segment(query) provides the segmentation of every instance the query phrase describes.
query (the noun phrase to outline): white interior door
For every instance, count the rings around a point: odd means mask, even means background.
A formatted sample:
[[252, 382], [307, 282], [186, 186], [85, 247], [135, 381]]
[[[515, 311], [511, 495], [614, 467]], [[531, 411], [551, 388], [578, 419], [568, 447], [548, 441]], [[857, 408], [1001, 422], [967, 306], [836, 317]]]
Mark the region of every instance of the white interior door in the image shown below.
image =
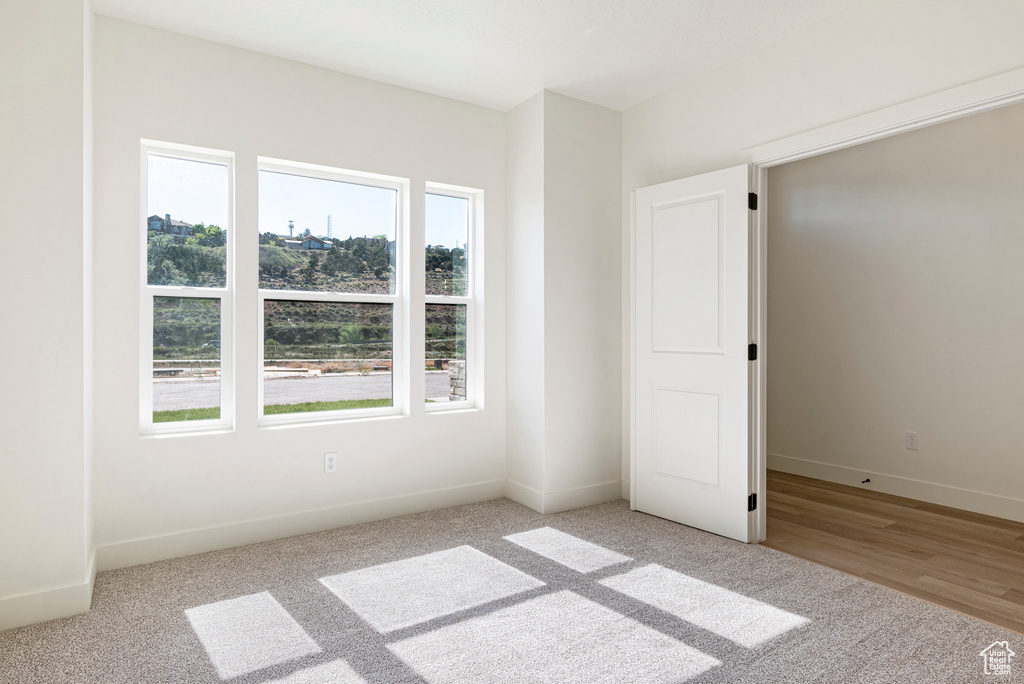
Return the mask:
[[749, 167], [740, 166], [637, 190], [634, 194], [634, 231], [633, 312], [631, 502], [634, 509], [742, 541], [753, 541], [755, 514], [749, 511], [754, 456], [750, 436], [751, 364], [748, 345], [755, 341], [751, 327], [750, 235], [752, 222], [748, 205]]

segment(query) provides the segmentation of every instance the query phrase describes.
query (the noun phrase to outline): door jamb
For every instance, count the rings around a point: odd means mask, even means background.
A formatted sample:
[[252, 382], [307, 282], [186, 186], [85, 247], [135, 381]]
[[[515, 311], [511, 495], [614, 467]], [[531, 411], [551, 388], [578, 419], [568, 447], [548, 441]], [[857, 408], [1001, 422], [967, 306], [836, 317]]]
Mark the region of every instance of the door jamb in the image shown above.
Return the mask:
[[751, 340], [757, 347], [757, 360], [750, 364], [748, 394], [750, 405], [748, 413], [749, 427], [750, 453], [754, 457], [748, 459], [750, 491], [757, 495], [757, 507], [748, 517], [748, 542], [760, 542], [766, 538], [766, 452], [767, 304], [767, 170], [751, 163], [749, 170], [748, 189], [758, 197], [757, 211], [750, 212], [748, 275], [750, 306], [748, 328]]

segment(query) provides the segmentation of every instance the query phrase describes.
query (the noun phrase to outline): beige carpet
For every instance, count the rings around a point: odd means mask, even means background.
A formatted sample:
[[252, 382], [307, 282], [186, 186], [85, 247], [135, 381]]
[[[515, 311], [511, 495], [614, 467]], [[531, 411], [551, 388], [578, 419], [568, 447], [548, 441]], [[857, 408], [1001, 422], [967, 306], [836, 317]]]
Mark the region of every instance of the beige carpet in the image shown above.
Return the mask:
[[[97, 577], [93, 609], [89, 614], [0, 633], [0, 682], [144, 683], [229, 682], [244, 684], [555, 682], [993, 682], [1024, 681], [1024, 641], [1020, 635], [767, 548], [744, 545], [628, 510], [624, 501], [544, 517], [505, 499], [108, 572]], [[1006, 676], [985, 675], [981, 651], [999, 640], [1021, 655]]]

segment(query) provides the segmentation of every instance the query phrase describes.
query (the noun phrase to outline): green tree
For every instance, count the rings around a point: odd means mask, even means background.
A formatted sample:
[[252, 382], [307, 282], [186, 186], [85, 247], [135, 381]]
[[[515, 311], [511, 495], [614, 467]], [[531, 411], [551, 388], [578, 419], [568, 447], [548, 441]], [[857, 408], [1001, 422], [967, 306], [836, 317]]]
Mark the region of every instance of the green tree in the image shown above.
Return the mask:
[[213, 225], [206, 227], [205, 236], [202, 242], [203, 246], [217, 247], [226, 246], [226, 233], [218, 226]]
[[351, 323], [341, 326], [339, 329], [339, 342], [343, 344], [351, 344], [359, 342], [363, 339], [363, 327], [357, 324]]
[[309, 256], [307, 263], [298, 270], [307, 284], [312, 284], [315, 280], [320, 263], [319, 257], [315, 252]]

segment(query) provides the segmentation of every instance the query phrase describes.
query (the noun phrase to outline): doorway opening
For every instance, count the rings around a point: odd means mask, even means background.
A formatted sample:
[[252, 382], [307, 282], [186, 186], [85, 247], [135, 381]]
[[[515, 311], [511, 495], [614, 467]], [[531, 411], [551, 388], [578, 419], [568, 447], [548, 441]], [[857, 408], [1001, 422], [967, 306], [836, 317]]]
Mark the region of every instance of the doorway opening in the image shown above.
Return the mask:
[[[632, 507], [744, 541], [755, 542], [766, 539], [766, 499], [769, 452], [767, 418], [767, 367], [773, 352], [768, 333], [768, 222], [774, 200], [769, 195], [769, 170], [841, 151], [855, 155], [863, 152], [858, 146], [977, 114], [1024, 102], [1024, 73], [1021, 69], [742, 151], [751, 163], [634, 191], [630, 245], [630, 498]], [[727, 364], [747, 363], [748, 340], [750, 352], [746, 382], [735, 376], [720, 387], [709, 381], [700, 386], [682, 381], [696, 376], [685, 372], [668, 386], [659, 385], [663, 367], [687, 356], [720, 354]], [[1024, 498], [989, 491], [980, 498], [996, 508], [986, 509], [972, 503], [980, 492], [953, 485], [948, 487], [958, 508], [1024, 522]], [[739, 268], [747, 293], [741, 307], [747, 317], [746, 326], [725, 325], [721, 338], [728, 348], [714, 346], [715, 322], [724, 320], [721, 295]], [[671, 289], [675, 276], [662, 278], [665, 292], [699, 298], [690, 312], [686, 303], [660, 307], [654, 292], [659, 267], [662, 273], [680, 272], [702, 276], [694, 287]], [[875, 481], [876, 491], [928, 500], [921, 487], [928, 481], [889, 473], [879, 467]], [[706, 236], [700, 268], [685, 271], [681, 249], [658, 249], [659, 229], [669, 245], [683, 233]], [[712, 521], [672, 503], [690, 500], [698, 489], [707, 494], [717, 487], [727, 503]], [[746, 447], [724, 449], [723, 426], [735, 424], [736, 412], [722, 409], [725, 395], [746, 395], [738, 415], [745, 423]], [[702, 332], [701, 345], [687, 343], [681, 326], [659, 341], [658, 317], [667, 320], [678, 314], [693, 314]], [[715, 250], [713, 236], [720, 240], [736, 238], [736, 227], [725, 217], [748, 216], [746, 190], [750, 190], [750, 225], [739, 229], [745, 249]], [[790, 455], [808, 464], [802, 474], [834, 480], [813, 448], [802, 455], [775, 453], [777, 462]], [[655, 479], [673, 491], [660, 493], [671, 509], [668, 513], [650, 510]], [[707, 423], [713, 423], [717, 413], [719, 440], [713, 440], [714, 430], [680, 429], [685, 420], [697, 423], [702, 409]], [[925, 451], [930, 441], [915, 428], [905, 428], [907, 442]], [[715, 479], [715, 463], [727, 462], [732, 471], [725, 485]], [[826, 441], [841, 438], [849, 421], [839, 421], [824, 434]], [[946, 199], [940, 183], [920, 184], [930, 193]], [[885, 330], [900, 343], [903, 320]], [[894, 482], [912, 482], [915, 489], [891, 492]], [[828, 317], [842, 323], [844, 317], [827, 308], [836, 300], [824, 301]], [[957, 353], [989, 354], [989, 349], [970, 349], [962, 343]], [[881, 299], [888, 300], [905, 289], [882, 290]], [[822, 338], [813, 321], [806, 340]], [[699, 220], [679, 217], [701, 206]], [[699, 456], [699, 473], [690, 467], [691, 452]], [[1017, 307], [1004, 303], [1000, 320]], [[846, 341], [841, 325], [832, 342]], [[749, 336], [740, 346], [735, 344], [738, 331]], [[946, 244], [928, 235], [928, 247]], [[877, 398], [883, 402], [898, 395], [890, 391]], [[665, 434], [687, 440], [682, 448]], [[920, 374], [932, 379], [934, 363]], [[874, 424], [855, 428], [872, 432], [880, 428]], [[975, 317], [985, 307], [971, 306], [969, 310]], [[817, 296], [824, 290], [813, 286], [808, 291]], [[910, 279], [920, 288], [927, 279]], [[1012, 403], [1002, 402], [994, 410], [1003, 410]], [[839, 376], [827, 368], [822, 377]], [[867, 484], [865, 476], [849, 485]], [[919, 346], [928, 346], [934, 339], [926, 338]], [[744, 184], [743, 196], [734, 191]], [[939, 314], [946, 310], [939, 298]], [[860, 472], [860, 466], [842, 473]], [[724, 525], [727, 516], [736, 524]], [[932, 212], [940, 203], [927, 205]]]
[[1024, 366], [1019, 361], [1019, 342], [1024, 336], [1024, 318], [1017, 313], [1024, 293], [1024, 226], [1018, 200], [1024, 193], [1024, 104], [1014, 104], [879, 140], [762, 169], [767, 300], [766, 545], [815, 561], [1018, 631], [1024, 631], [1024, 492], [1024, 466], [1018, 457], [1024, 447]]

